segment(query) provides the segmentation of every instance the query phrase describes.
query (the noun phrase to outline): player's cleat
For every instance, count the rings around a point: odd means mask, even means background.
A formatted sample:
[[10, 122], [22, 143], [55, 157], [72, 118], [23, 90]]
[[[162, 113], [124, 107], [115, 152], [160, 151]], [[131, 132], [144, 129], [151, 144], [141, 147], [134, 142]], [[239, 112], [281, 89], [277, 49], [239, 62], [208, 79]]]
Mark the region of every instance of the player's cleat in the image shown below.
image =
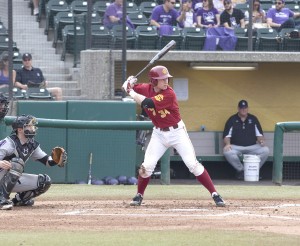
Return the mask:
[[130, 206], [140, 206], [142, 202], [143, 198], [143, 197], [139, 192], [133, 199], [130, 204]]
[[225, 207], [225, 203], [221, 196], [218, 194], [214, 194], [212, 197], [214, 201], [215, 202], [217, 207]]
[[34, 200], [32, 199], [25, 201], [19, 201], [15, 198], [13, 198], [12, 201], [14, 206], [33, 206], [34, 204]]
[[3, 198], [3, 199], [0, 200], [0, 209], [3, 210], [11, 210], [13, 208], [13, 204], [12, 202], [8, 200]]

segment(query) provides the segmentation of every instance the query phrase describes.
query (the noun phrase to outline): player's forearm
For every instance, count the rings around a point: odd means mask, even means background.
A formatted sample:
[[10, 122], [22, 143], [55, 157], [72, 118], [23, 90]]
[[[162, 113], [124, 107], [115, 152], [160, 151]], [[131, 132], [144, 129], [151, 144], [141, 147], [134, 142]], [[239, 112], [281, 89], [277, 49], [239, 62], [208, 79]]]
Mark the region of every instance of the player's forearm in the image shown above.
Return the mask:
[[137, 93], [133, 90], [132, 89], [129, 93], [129, 94], [136, 102], [136, 104], [137, 102], [140, 106], [141, 104], [144, 100], [146, 97], [142, 95]]

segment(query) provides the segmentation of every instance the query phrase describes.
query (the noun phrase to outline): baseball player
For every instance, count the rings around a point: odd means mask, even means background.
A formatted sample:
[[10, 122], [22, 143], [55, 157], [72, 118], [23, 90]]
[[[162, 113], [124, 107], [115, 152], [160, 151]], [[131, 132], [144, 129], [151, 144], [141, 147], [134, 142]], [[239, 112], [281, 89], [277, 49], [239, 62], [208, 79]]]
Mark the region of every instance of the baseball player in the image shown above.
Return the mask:
[[191, 173], [195, 175], [197, 179], [210, 193], [217, 207], [224, 207], [225, 203], [222, 198], [217, 192], [211, 179], [208, 173], [201, 163], [196, 159], [195, 151], [187, 132], [185, 125], [180, 116], [178, 104], [174, 91], [168, 84], [169, 78], [172, 77], [169, 73], [167, 68], [163, 66], [155, 66], [150, 70], [149, 75], [150, 83], [146, 83], [136, 84], [137, 80], [135, 77], [131, 76], [123, 83], [122, 88], [146, 111], [154, 126], [150, 141], [145, 153], [144, 161], [140, 167], [139, 171], [137, 193], [129, 205], [136, 206], [140, 206], [142, 202], [145, 190], [149, 182], [151, 175], [154, 170], [157, 163], [170, 146], [176, 149]]
[[[5, 210], [11, 209], [14, 206], [32, 206], [34, 202], [33, 198], [45, 193], [51, 185], [51, 178], [46, 174], [37, 174], [39, 175], [23, 173], [25, 164], [29, 158], [40, 162], [47, 166], [60, 166], [59, 163], [53, 161], [52, 157], [46, 154], [40, 147], [39, 143], [34, 139], [37, 129], [36, 125], [37, 121], [35, 117], [30, 115], [21, 115], [16, 118], [12, 124], [13, 131], [11, 135], [0, 141], [0, 209]], [[12, 191], [16, 193], [15, 197], [11, 200], [8, 199]], [[67, 155], [65, 154], [63, 162], [66, 163]]]

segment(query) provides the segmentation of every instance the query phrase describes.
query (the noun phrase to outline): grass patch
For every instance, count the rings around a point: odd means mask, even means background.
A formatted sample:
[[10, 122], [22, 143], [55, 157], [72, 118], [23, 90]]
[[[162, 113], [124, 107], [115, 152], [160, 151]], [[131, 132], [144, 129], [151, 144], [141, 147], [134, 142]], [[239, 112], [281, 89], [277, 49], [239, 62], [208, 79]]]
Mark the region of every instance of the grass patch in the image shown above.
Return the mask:
[[128, 245], [133, 246], [147, 245], [166, 246], [187, 246], [191, 245], [220, 246], [218, 245], [227, 246], [237, 245], [240, 246], [263, 246], [278, 246], [287, 245], [291, 246], [295, 245], [299, 245], [299, 237], [290, 235], [286, 236], [270, 233], [227, 231], [225, 234], [224, 231], [209, 230], [203, 231], [158, 231], [154, 230], [152, 231], [139, 231], [138, 233], [125, 231], [93, 232], [50, 232], [46, 233], [36, 232], [6, 232], [0, 234], [0, 240], [6, 245], [38, 246], [43, 245], [67, 246], [82, 245], [94, 245], [109, 246], [120, 245], [124, 246]]

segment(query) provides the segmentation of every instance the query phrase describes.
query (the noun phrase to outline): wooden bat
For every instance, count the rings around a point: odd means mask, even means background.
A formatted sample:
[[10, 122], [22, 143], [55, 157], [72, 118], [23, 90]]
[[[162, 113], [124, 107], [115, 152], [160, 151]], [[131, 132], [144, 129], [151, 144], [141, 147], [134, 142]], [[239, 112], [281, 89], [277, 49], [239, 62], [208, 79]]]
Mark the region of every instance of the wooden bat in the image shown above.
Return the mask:
[[150, 66], [160, 59], [172, 48], [176, 45], [176, 42], [173, 40], [171, 40], [167, 45], [158, 52], [144, 68], [136, 75], [135, 74], [135, 78], [138, 78], [143, 71], [144, 71]]
[[92, 169], [91, 171], [92, 165], [92, 153], [91, 151], [89, 158], [89, 165], [88, 180], [88, 185], [91, 185], [92, 177]]

